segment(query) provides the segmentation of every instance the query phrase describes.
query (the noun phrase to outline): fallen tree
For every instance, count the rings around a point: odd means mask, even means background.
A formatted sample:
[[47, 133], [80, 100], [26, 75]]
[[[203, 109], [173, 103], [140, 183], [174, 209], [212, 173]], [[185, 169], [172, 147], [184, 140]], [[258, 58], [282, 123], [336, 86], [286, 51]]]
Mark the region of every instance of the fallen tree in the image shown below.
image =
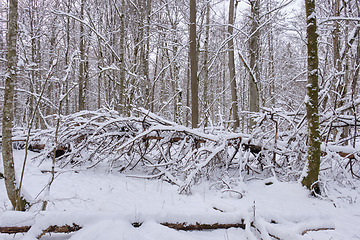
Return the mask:
[[212, 230], [221, 229], [236, 228], [240, 228], [245, 229], [246, 226], [243, 219], [241, 223], [225, 224], [218, 223], [210, 224], [204, 224], [196, 222], [195, 224], [190, 224], [185, 222], [181, 223], [170, 223], [166, 222], [164, 223], [160, 223], [161, 225], [177, 230], [189, 231], [200, 230]]
[[[246, 224], [244, 219], [241, 219], [240, 223], [202, 223], [196, 222], [195, 224], [184, 222], [178, 222], [172, 223], [168, 222], [158, 223], [164, 226], [177, 230], [188, 231], [194, 231], [213, 230], [235, 228], [240, 228], [245, 230], [248, 226], [252, 228], [261, 235], [266, 234], [271, 237], [277, 239], [282, 239], [278, 237], [271, 233], [262, 233], [253, 221], [252, 223]], [[75, 232], [83, 228], [79, 225], [74, 223], [71, 225], [64, 225], [62, 226], [52, 225], [43, 230], [36, 238], [40, 239], [47, 233], [68, 233]], [[0, 227], [0, 233], [12, 234], [23, 233], [28, 232], [31, 228], [31, 226], [14, 226], [10, 227]], [[336, 230], [332, 227], [321, 227], [319, 228], [308, 228], [299, 234], [304, 235], [309, 232], [314, 231], [319, 231]], [[134, 222], [130, 224], [136, 228], [140, 227], [142, 224], [142, 222]], [[272, 221], [272, 222], [268, 224], [278, 224]]]
[[[73, 226], [67, 225], [60, 226], [54, 225], [50, 226], [43, 230], [41, 234], [37, 236], [37, 239], [41, 239], [46, 233], [69, 233], [77, 231], [81, 229], [82, 227], [76, 224], [71, 225]], [[0, 233], [13, 234], [21, 233], [25, 233], [29, 231], [31, 228], [31, 226], [14, 226], [12, 227], [0, 227]]]
[[[164, 119], [144, 109], [135, 110], [137, 116], [127, 117], [120, 117], [116, 111], [101, 109], [97, 111], [82, 111], [61, 118], [57, 142], [61, 144], [60, 148], [54, 140], [54, 130], [36, 131], [32, 137], [33, 141], [30, 146], [41, 152], [32, 160], [39, 160], [40, 164], [53, 156], [55, 148], [60, 150], [55, 152], [56, 167], [94, 168], [100, 164], [107, 164], [110, 171], [122, 172], [132, 177], [162, 179], [178, 186], [180, 193], [191, 194], [191, 186], [199, 182], [203, 178], [221, 181], [224, 176], [242, 179], [246, 176], [252, 177], [257, 176], [261, 178], [274, 177], [281, 181], [297, 181], [303, 170], [305, 161], [307, 134], [303, 127], [306, 118], [299, 115], [270, 110], [260, 114], [257, 118], [257, 126], [251, 135], [229, 132], [224, 129], [192, 129]], [[321, 174], [328, 172], [332, 174], [331, 179], [338, 179], [333, 174], [343, 174], [338, 169], [348, 169], [349, 177], [359, 176], [360, 166], [359, 153], [350, 149], [329, 142], [323, 150]], [[229, 184], [221, 184], [221, 188], [231, 190], [233, 186]], [[334, 169], [334, 159], [340, 168]]]
[[[219, 223], [208, 224], [200, 223], [196, 222], [195, 224], [190, 224], [185, 222], [179, 223], [170, 223], [168, 222], [160, 223], [161, 225], [177, 230], [191, 231], [196, 230], [212, 230], [221, 229], [236, 228], [240, 228], [245, 229], [245, 224], [243, 218], [240, 223], [229, 223], [225, 224]], [[73, 223], [72, 226], [68, 225], [59, 226], [55, 225], [50, 226], [43, 230], [41, 234], [36, 238], [39, 239], [47, 233], [66, 233], [75, 232], [83, 228], [80, 225]], [[0, 233], [12, 234], [23, 233], [28, 232], [31, 228], [31, 226], [14, 226], [10, 227], [0, 227]], [[141, 226], [143, 224], [138, 222], [134, 222], [130, 224], [136, 228]]]

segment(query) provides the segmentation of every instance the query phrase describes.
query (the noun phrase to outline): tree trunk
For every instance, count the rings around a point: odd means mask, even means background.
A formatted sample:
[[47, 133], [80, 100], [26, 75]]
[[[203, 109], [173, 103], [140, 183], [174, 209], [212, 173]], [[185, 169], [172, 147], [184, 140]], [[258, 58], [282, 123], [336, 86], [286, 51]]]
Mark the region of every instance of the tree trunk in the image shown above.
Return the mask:
[[209, 66], [208, 62], [209, 46], [210, 25], [210, 1], [206, 1], [206, 20], [205, 29], [204, 50], [204, 57], [203, 61], [204, 77], [203, 98], [204, 108], [204, 127], [207, 127], [209, 119], [210, 114], [210, 110], [208, 108], [208, 85], [210, 84], [209, 77]]
[[121, 8], [119, 14], [120, 27], [119, 32], [120, 36], [119, 37], [119, 58], [120, 56], [119, 69], [120, 69], [119, 76], [118, 96], [118, 100], [116, 108], [117, 110], [120, 114], [124, 114], [125, 112], [125, 104], [124, 87], [126, 74], [125, 61], [125, 1], [123, 0], [121, 2]]
[[[259, 16], [260, 0], [250, 0], [251, 8], [252, 22], [251, 31], [250, 44], [249, 48], [250, 52], [250, 68], [253, 73], [254, 74], [250, 74], [249, 88], [250, 92], [250, 112], [259, 112], [259, 65], [259, 53], [260, 55], [259, 42], [260, 35], [259, 32]], [[252, 120], [250, 120], [250, 128], [254, 126], [255, 122]]]
[[234, 48], [233, 32], [234, 16], [234, 11], [235, 7], [234, 0], [230, 0], [229, 7], [229, 18], [228, 33], [230, 40], [229, 38], [228, 45], [228, 54], [229, 60], [228, 64], [229, 68], [229, 72], [231, 87], [232, 107], [232, 117], [234, 122], [233, 125], [233, 130], [235, 131], [239, 126], [240, 125], [238, 113], [238, 105], [237, 90], [237, 86], [235, 74], [235, 69]]
[[315, 11], [315, 0], [305, 0], [307, 23], [307, 39], [308, 61], [308, 71], [307, 98], [306, 103], [308, 126], [308, 164], [307, 175], [302, 180], [302, 184], [311, 190], [313, 190], [318, 193], [320, 192], [319, 187], [317, 184], [320, 164], [320, 157], [321, 153], [320, 146], [321, 143], [319, 129], [318, 100], [318, 93], [319, 89], [318, 82], [318, 57], [317, 36], [318, 38]]
[[14, 164], [12, 142], [12, 131], [14, 115], [14, 111], [13, 107], [14, 101], [14, 87], [17, 76], [16, 72], [17, 70], [17, 21], [18, 17], [17, 10], [17, 0], [9, 0], [9, 10], [8, 35], [7, 44], [8, 48], [7, 59], [7, 73], [5, 81], [5, 89], [2, 120], [2, 155], [4, 170], [5, 185], [8, 197], [13, 207], [17, 210], [24, 211], [27, 204], [26, 201], [19, 197], [20, 195], [16, 181]]
[[[66, 41], [65, 60], [65, 67], [68, 68], [70, 63], [70, 48], [71, 50], [70, 41], [70, 18], [68, 15], [66, 18], [66, 28], [65, 26], [66, 34]], [[68, 96], [66, 96], [65, 103], [65, 113], [67, 116], [70, 112], [70, 101]], [[71, 0], [67, 0], [66, 7], [67, 9], [67, 13], [70, 14], [71, 6]], [[70, 80], [66, 79], [65, 84], [65, 92], [67, 92], [69, 87], [69, 81]]]
[[[85, 109], [85, 92], [84, 94], [85, 88], [85, 41], [85, 37], [84, 24], [80, 23], [80, 57], [79, 76], [79, 84], [78, 103], [78, 110], [80, 111]], [[85, 0], [81, 0], [81, 19], [84, 19], [84, 14]]]
[[198, 64], [197, 59], [196, 36], [196, 0], [190, 0], [190, 51], [189, 53], [191, 69], [191, 104], [192, 128], [197, 128], [198, 126], [199, 119], [198, 98], [198, 85], [197, 74]]
[[[276, 107], [275, 106], [275, 73], [274, 52], [274, 28], [272, 23], [271, 22], [269, 26], [268, 41], [268, 52], [269, 56], [268, 75], [269, 80], [268, 85], [268, 95], [270, 99], [270, 101], [268, 101], [268, 106]], [[271, 11], [271, 8], [272, 10], [274, 4], [273, 4], [272, 0], [267, 1], [267, 11]], [[270, 14], [269, 16], [269, 20], [271, 18]]]

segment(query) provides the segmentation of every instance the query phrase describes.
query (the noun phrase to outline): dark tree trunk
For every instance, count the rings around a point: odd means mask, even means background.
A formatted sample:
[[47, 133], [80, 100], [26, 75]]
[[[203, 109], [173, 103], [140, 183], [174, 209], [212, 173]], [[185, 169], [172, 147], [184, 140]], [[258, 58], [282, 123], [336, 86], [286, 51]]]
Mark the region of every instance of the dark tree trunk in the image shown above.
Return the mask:
[[191, 107], [192, 113], [191, 111], [192, 121], [192, 128], [197, 128], [199, 120], [198, 97], [198, 85], [197, 74], [198, 64], [197, 59], [196, 36], [196, 0], [190, 0], [190, 53], [189, 51], [190, 58], [190, 62], [191, 72], [190, 76], [191, 80]]
[[318, 52], [317, 41], [318, 35], [316, 32], [317, 28], [315, 10], [315, 0], [305, 0], [307, 23], [307, 38], [308, 60], [308, 77], [307, 92], [308, 96], [306, 102], [309, 140], [308, 141], [308, 167], [307, 176], [303, 177], [302, 184], [307, 187], [307, 188], [316, 192], [320, 192], [317, 184], [320, 164], [320, 157], [321, 153], [320, 146], [321, 142], [320, 138], [319, 127], [318, 100], [318, 93], [319, 89], [318, 82]]
[[[80, 57], [79, 76], [79, 85], [78, 104], [78, 110], [80, 111], [85, 109], [85, 35], [84, 24], [80, 22]], [[85, 0], [81, 0], [81, 16], [82, 20], [84, 18], [84, 14]]]
[[[260, 42], [259, 21], [260, 0], [250, 0], [251, 8], [252, 22], [251, 31], [250, 44], [249, 48], [250, 52], [250, 68], [253, 73], [254, 74], [250, 74], [249, 84], [250, 98], [250, 112], [259, 112], [259, 75], [260, 77], [259, 70], [259, 63], [260, 47], [259, 40]], [[250, 127], [252, 127], [255, 123], [250, 119]]]

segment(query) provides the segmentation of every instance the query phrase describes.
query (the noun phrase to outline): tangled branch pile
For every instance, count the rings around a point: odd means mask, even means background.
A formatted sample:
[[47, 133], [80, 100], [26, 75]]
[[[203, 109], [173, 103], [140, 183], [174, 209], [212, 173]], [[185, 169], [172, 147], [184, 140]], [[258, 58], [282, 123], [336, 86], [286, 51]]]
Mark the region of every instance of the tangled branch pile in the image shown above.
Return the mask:
[[[68, 166], [79, 166], [91, 168], [101, 164], [106, 164], [110, 171], [125, 172], [135, 177], [150, 178], [161, 178], [179, 186], [179, 193], [190, 193], [190, 187], [205, 178], [214, 181], [216, 186], [232, 191], [232, 183], [254, 175], [264, 177], [274, 176], [283, 180], [297, 180], [300, 176], [306, 163], [306, 134], [301, 128], [292, 126], [295, 122], [279, 114], [264, 114], [258, 122], [258, 127], [252, 136], [243, 134], [237, 134], [219, 130], [210, 132], [191, 129], [163, 119], [143, 109], [137, 109], [138, 117], [120, 118], [116, 112], [102, 109], [98, 111], [83, 111], [62, 118], [58, 134], [58, 139], [54, 140], [55, 130], [37, 133], [33, 138], [45, 143], [45, 149], [35, 158], [44, 161], [54, 153], [55, 142], [60, 143], [55, 149], [61, 149], [63, 154], [57, 154], [56, 162], [60, 168]], [[328, 168], [332, 174], [347, 174], [343, 169], [351, 165], [350, 174], [359, 169], [357, 152], [352, 152], [352, 157], [339, 155], [338, 149], [327, 147], [324, 151], [322, 168]]]

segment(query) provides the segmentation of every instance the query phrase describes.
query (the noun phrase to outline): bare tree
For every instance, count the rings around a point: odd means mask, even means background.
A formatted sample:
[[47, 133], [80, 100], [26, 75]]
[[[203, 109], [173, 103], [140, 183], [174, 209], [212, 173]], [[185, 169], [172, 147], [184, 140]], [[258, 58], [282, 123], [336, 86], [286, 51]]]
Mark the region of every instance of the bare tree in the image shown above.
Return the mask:
[[[79, 76], [79, 83], [78, 102], [78, 110], [80, 111], [85, 109], [85, 70], [86, 72], [85, 63], [85, 32], [84, 25], [81, 21], [80, 26], [80, 48], [79, 46], [80, 51], [80, 55]], [[81, 13], [81, 19], [84, 19], [84, 15], [85, 1], [87, 0], [81, 0], [81, 10], [80, 15]]]
[[233, 27], [234, 21], [234, 13], [235, 7], [234, 0], [230, 0], [229, 7], [229, 18], [228, 33], [229, 37], [228, 46], [228, 57], [229, 62], [228, 62], [230, 78], [231, 88], [231, 94], [232, 104], [231, 108], [232, 112], [232, 117], [234, 122], [233, 125], [233, 130], [235, 131], [240, 125], [238, 113], [238, 104], [237, 91], [237, 87], [235, 71], [234, 45]]
[[209, 60], [208, 62], [209, 54], [209, 48], [210, 28], [210, 0], [207, 0], [206, 3], [206, 17], [205, 15], [206, 21], [205, 29], [204, 50], [203, 63], [204, 79], [203, 92], [204, 112], [204, 126], [206, 127], [208, 123], [209, 119], [210, 111], [208, 108], [209, 104], [208, 90], [208, 86], [210, 82], [209, 79]]
[[306, 103], [308, 126], [308, 167], [307, 176], [303, 177], [302, 184], [309, 189], [319, 193], [320, 191], [317, 183], [318, 179], [320, 164], [320, 157], [321, 151], [320, 146], [321, 142], [319, 128], [318, 98], [318, 93], [319, 89], [318, 82], [319, 71], [317, 38], [318, 38], [317, 29], [315, 9], [315, 0], [305, 0], [307, 25], [307, 34], [308, 66], [308, 73], [307, 78], [308, 78]]
[[16, 210], [23, 211], [27, 206], [26, 200], [22, 197], [17, 185], [16, 180], [13, 156], [12, 139], [12, 131], [14, 116], [14, 111], [13, 107], [14, 99], [14, 88], [17, 76], [17, 23], [18, 17], [17, 8], [18, 0], [9, 0], [8, 28], [7, 49], [7, 74], [5, 82], [5, 88], [2, 123], [2, 156], [4, 168], [5, 185], [6, 187], [8, 197], [12, 205]]
[[[251, 16], [252, 20], [249, 44], [250, 58], [250, 68], [252, 72], [250, 75], [249, 83], [250, 97], [250, 112], [259, 112], [259, 81], [260, 73], [259, 75], [260, 67], [259, 69], [260, 46], [259, 42], [260, 40], [259, 18], [260, 10], [260, 0], [250, 0], [251, 10]], [[255, 124], [251, 119], [250, 124], [250, 128]]]
[[198, 94], [198, 82], [197, 75], [198, 63], [197, 56], [196, 25], [196, 0], [190, 0], [190, 39], [189, 37], [190, 44], [189, 59], [190, 57], [191, 72], [190, 77], [191, 75], [191, 104], [192, 126], [193, 128], [197, 128], [199, 120]]

